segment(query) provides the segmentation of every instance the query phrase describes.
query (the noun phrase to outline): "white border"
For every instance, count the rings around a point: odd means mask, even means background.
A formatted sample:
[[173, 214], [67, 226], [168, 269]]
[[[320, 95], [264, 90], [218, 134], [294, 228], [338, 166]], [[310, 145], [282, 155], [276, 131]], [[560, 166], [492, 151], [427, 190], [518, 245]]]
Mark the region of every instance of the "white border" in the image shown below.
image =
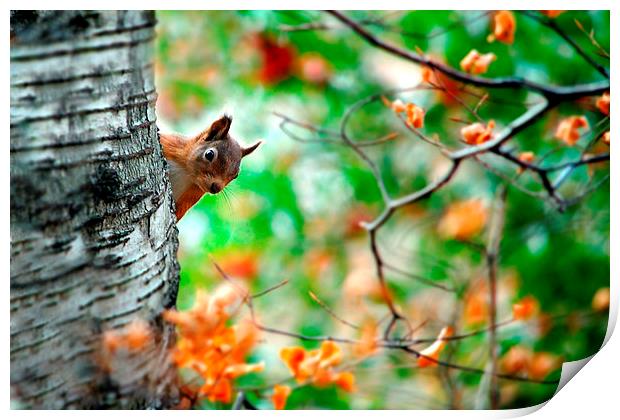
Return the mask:
[[[311, 3], [298, 1], [261, 1], [247, 2], [231, 0], [225, 2], [176, 0], [172, 3], [160, 0], [125, 2], [116, 0], [100, 1], [37, 1], [10, 1], [3, 14], [2, 65], [5, 71], [5, 81], [1, 86], [3, 93], [4, 148], [1, 193], [6, 199], [2, 210], [4, 239], [0, 244], [7, 263], [10, 259], [9, 186], [9, 98], [10, 77], [9, 72], [9, 9], [81, 9], [86, 7], [90, 9], [167, 9], [172, 6], [176, 9], [245, 9], [249, 6], [258, 9], [314, 9], [335, 8], [344, 10], [363, 9], [376, 9], [380, 5], [382, 9], [464, 9], [464, 1], [435, 0], [431, 2], [412, 2], [385, 0], [379, 3], [375, 1], [316, 1]], [[580, 418], [587, 416], [598, 419], [611, 418], [617, 409], [620, 342], [617, 334], [610, 336], [616, 321], [620, 299], [619, 284], [620, 275], [617, 263], [620, 257], [617, 243], [618, 233], [618, 218], [611, 218], [611, 286], [612, 304], [607, 344], [583, 369], [575, 379], [571, 381], [541, 409], [530, 416], [535, 419]], [[447, 418], [474, 419], [514, 417], [526, 414], [535, 410], [535, 408], [498, 412], [474, 411], [382, 411], [381, 416], [405, 418]], [[140, 412], [131, 414], [138, 417], [149, 416], [170, 419], [178, 416], [199, 418], [212, 417], [244, 418], [257, 415], [275, 417], [315, 418], [317, 411], [263, 412], [257, 413], [249, 411], [167, 412]], [[564, 9], [567, 5], [567, 1], [512, 1], [498, 0], [494, 1], [468, 1], [466, 9]], [[617, 1], [570, 1], [570, 9], [611, 9], [611, 40], [620, 39]], [[612, 154], [611, 163], [611, 195], [611, 214], [620, 215], [617, 177], [619, 158]], [[9, 362], [10, 340], [2, 348], [2, 366], [5, 380], [2, 384], [1, 394], [4, 398], [4, 408], [9, 409]], [[5, 319], [2, 323], [3, 336], [9, 338], [9, 321], [10, 271], [8, 263], [2, 267], [5, 291]], [[331, 411], [324, 415], [358, 419], [375, 418], [379, 413], [372, 411], [344, 411], [336, 413]], [[45, 412], [46, 417], [66, 419], [84, 414], [75, 411], [53, 412]], [[11, 411], [10, 418], [30, 418], [41, 414], [31, 411]], [[615, 75], [616, 65], [612, 62], [612, 90], [618, 93]], [[620, 128], [616, 117], [611, 122], [613, 132], [618, 133]], [[110, 413], [94, 412], [87, 415], [101, 418], [108, 417]], [[612, 41], [611, 57], [617, 58], [616, 44]], [[613, 109], [618, 109], [617, 94], [612, 97]]]

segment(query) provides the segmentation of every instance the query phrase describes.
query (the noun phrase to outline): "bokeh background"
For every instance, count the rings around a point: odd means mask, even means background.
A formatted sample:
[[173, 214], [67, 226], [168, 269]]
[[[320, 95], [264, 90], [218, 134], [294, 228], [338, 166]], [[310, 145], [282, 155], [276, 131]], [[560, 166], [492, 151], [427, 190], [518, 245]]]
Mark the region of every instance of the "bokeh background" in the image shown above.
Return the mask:
[[[367, 319], [381, 320], [387, 312], [379, 297], [367, 236], [358, 224], [381, 213], [380, 194], [368, 168], [350, 149], [333, 143], [307, 143], [296, 141], [280, 129], [278, 113], [336, 131], [348, 106], [371, 94], [415, 86], [421, 79], [419, 67], [374, 49], [324, 13], [297, 11], [172, 11], [158, 12], [156, 73], [158, 126], [162, 130], [194, 135], [224, 111], [233, 113], [232, 135], [246, 145], [263, 138], [265, 144], [243, 162], [240, 177], [227, 187], [226, 195], [206, 196], [179, 222], [181, 279], [178, 307], [190, 308], [197, 288], [211, 290], [222, 280], [211, 262], [216, 261], [230, 276], [244, 280], [255, 293], [287, 279], [290, 283], [256, 300], [256, 309], [263, 324], [302, 334], [359, 337], [358, 332], [335, 320], [308, 295], [310, 290], [342, 318], [359, 325]], [[609, 286], [609, 182], [604, 182], [581, 202], [561, 213], [544, 201], [510, 188], [500, 262], [499, 321], [511, 318], [511, 303], [530, 294], [540, 302], [541, 314], [534, 321], [512, 323], [498, 331], [500, 359], [515, 345], [566, 360], [576, 360], [593, 354], [601, 346], [607, 324], [607, 311], [593, 311], [591, 302], [597, 290]], [[476, 247], [438, 236], [436, 226], [448, 204], [477, 197], [490, 206], [500, 179], [474, 162], [468, 162], [450, 184], [429, 199], [398, 213], [378, 238], [390, 265], [456, 289], [455, 294], [426, 286], [394, 270], [386, 272], [397, 303], [424, 336], [434, 336], [448, 322], [464, 333], [485, 326], [485, 263]], [[419, 49], [455, 67], [471, 48], [498, 56], [487, 76], [520, 75], [543, 83], [570, 84], [599, 80], [600, 76], [554, 33], [519, 13], [514, 45], [488, 42], [489, 12], [414, 11], [410, 12], [349, 12], [356, 19], [381, 18], [387, 25], [369, 26], [374, 32], [409, 49]], [[391, 409], [440, 408], [484, 408], [488, 378], [457, 370], [417, 369], [413, 358], [401, 352], [382, 350], [379, 354], [355, 365], [358, 392], [308, 386], [295, 389], [286, 408], [387, 408]], [[359, 140], [397, 132], [398, 138], [370, 150], [390, 191], [394, 196], [420, 189], [445, 169], [447, 163], [435, 149], [415, 139], [389, 109], [377, 102], [354, 113], [349, 132]], [[597, 130], [608, 124], [589, 101], [562, 106], [510, 142], [519, 150], [530, 150], [554, 163], [577, 158], [596, 130], [572, 149], [553, 138], [553, 130], [562, 116], [583, 113]], [[389, 96], [414, 101], [427, 110], [424, 133], [437, 136], [450, 146], [458, 145], [459, 120], [471, 120], [462, 105], [427, 89]], [[266, 361], [266, 371], [238, 379], [239, 387], [261, 388], [287, 377], [287, 371], [277, 354], [284, 345], [318, 346], [275, 334], [265, 334], [251, 359]], [[603, 49], [609, 48], [609, 12], [564, 12], [555, 22], [605, 65], [575, 21], [594, 34]], [[523, 91], [495, 91], [479, 111], [484, 120], [494, 119], [500, 127], [521, 114], [536, 97]], [[556, 387], [500, 380], [501, 407], [510, 408], [534, 405], [551, 397]], [[448, 351], [455, 363], [486, 368], [488, 336], [484, 334], [450, 344]], [[576, 169], [561, 190], [566, 195], [576, 194], [610, 172], [607, 164]], [[291, 31], [292, 26], [320, 21], [337, 28], [314, 31]], [[527, 173], [519, 181], [523, 186], [540, 191], [537, 180]], [[259, 390], [248, 397], [259, 407], [271, 407]], [[497, 169], [513, 175], [515, 168], [490, 159]], [[307, 139], [317, 138], [312, 133], [294, 131]], [[483, 245], [486, 231], [472, 241]], [[546, 378], [560, 377], [557, 369]], [[224, 407], [204, 402], [203, 407]]]

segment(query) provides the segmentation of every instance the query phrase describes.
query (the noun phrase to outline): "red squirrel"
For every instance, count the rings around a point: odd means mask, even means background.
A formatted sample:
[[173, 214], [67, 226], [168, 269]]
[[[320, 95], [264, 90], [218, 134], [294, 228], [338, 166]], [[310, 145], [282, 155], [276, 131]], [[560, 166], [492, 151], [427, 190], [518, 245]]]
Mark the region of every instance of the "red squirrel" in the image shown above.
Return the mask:
[[212, 123], [210, 127], [193, 137], [185, 137], [175, 134], [166, 134], [160, 133], [160, 142], [169, 167], [169, 174], [176, 206], [176, 216], [178, 221], [206, 193], [216, 194], [238, 176], [242, 158], [250, 154], [260, 145], [260, 141], [249, 147], [245, 148], [229, 135], [232, 117], [228, 115], [224, 115]]

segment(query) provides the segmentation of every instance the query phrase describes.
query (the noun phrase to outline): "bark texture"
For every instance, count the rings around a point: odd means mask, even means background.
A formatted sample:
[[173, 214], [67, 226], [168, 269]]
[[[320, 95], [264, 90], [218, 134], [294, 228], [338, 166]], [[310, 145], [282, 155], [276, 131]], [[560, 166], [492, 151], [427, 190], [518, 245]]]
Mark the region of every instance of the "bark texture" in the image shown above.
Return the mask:
[[[152, 58], [155, 18], [153, 12], [135, 11], [27, 11], [11, 13], [11, 135], [10, 144], [11, 214], [11, 329], [11, 396], [23, 408], [81, 408], [92, 407], [141, 408], [167, 408], [176, 401], [175, 377], [166, 352], [174, 340], [173, 330], [161, 321], [162, 309], [174, 306], [178, 286], [177, 235], [170, 187], [158, 139], [154, 106], [156, 97]], [[104, 369], [98, 355], [101, 344], [101, 331], [122, 327], [137, 317], [149, 322], [155, 332], [155, 340], [137, 355], [129, 355]]]

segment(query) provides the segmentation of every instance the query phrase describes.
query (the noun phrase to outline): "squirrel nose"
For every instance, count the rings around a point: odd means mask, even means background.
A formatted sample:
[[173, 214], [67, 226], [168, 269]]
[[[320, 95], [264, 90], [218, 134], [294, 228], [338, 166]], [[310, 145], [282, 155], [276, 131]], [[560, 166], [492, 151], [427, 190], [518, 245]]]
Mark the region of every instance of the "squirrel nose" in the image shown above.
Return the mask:
[[221, 191], [222, 188], [215, 182], [210, 185], [210, 192], [214, 194], [215, 194]]

